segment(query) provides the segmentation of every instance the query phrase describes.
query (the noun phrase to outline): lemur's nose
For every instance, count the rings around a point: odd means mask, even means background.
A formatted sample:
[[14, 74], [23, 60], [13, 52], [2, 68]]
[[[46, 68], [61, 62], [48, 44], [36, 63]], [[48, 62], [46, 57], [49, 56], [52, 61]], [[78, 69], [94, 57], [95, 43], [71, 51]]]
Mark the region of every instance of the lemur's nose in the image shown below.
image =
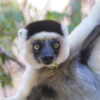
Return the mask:
[[53, 60], [53, 56], [43, 56], [42, 59], [43, 63], [47, 64], [51, 64]]

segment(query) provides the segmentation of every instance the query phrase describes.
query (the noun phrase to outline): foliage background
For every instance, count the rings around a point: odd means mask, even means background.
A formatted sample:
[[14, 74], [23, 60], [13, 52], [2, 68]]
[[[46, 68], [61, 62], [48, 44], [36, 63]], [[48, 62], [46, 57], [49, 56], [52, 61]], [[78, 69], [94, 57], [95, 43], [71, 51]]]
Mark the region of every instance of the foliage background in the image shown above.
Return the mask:
[[[28, 2], [28, 0], [20, 0], [22, 2], [19, 2], [19, 0], [1, 0], [0, 1], [0, 96], [7, 96], [12, 95], [16, 92], [19, 87], [21, 83], [22, 77], [24, 72], [23, 61], [24, 60], [20, 59], [19, 52], [17, 46], [17, 38], [16, 40], [17, 34], [17, 30], [22, 27], [29, 23], [29, 22], [38, 20], [43, 19], [50, 19], [58, 21], [61, 23], [67, 24], [69, 28], [69, 32], [71, 32], [80, 22], [87, 14], [95, 2], [95, 0], [68, 0], [68, 3], [67, 3], [62, 11], [58, 10], [52, 10], [49, 8], [48, 10], [48, 6], [50, 5], [50, 1], [53, 1], [52, 0], [47, 0], [45, 6], [41, 13], [40, 14], [40, 10], [33, 5], [32, 6], [31, 2]], [[35, 3], [36, 0], [34, 0], [33, 1], [34, 5]], [[18, 80], [18, 77], [20, 77], [20, 80]], [[57, 0], [55, 0], [56, 2], [57, 4]], [[30, 1], [32, 1], [32, 0], [29, 0]], [[60, 6], [59, 9], [61, 8]]]

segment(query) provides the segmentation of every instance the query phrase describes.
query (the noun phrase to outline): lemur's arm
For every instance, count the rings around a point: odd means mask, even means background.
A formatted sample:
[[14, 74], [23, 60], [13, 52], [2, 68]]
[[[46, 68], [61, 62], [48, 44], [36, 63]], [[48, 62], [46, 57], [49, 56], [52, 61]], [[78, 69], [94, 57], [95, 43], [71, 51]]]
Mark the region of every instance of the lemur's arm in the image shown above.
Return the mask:
[[16, 96], [20, 98], [26, 98], [27, 96], [30, 92], [32, 88], [35, 83], [35, 72], [33, 68], [27, 67], [26, 71], [24, 75], [23, 80], [21, 87], [17, 93]]
[[26, 98], [29, 94], [32, 88], [35, 83], [34, 79], [36, 79], [32, 77], [35, 77], [35, 73], [33, 69], [34, 68], [29, 67], [28, 66], [24, 75], [23, 80], [21, 87], [18, 91], [16, 95], [10, 97], [4, 98], [0, 98], [0, 100], [26, 100]]
[[77, 48], [80, 48], [81, 45], [87, 37], [95, 27], [96, 25], [100, 24], [100, 0], [97, 1], [97, 2], [92, 9], [86, 18], [75, 28], [69, 36], [68, 39], [70, 44], [71, 52], [76, 52]]

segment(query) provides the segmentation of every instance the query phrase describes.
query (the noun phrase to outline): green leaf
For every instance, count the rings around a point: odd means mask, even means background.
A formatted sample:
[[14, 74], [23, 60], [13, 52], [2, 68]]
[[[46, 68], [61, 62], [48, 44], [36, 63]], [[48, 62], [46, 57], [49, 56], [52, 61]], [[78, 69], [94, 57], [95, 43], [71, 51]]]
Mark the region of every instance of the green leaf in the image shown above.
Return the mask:
[[10, 87], [14, 86], [12, 84], [12, 80], [10, 76], [11, 75], [8, 75], [5, 73], [3, 68], [1, 64], [0, 67], [0, 83], [3, 88], [7, 85], [12, 86]]
[[52, 63], [55, 65], [56, 69], [58, 68], [58, 64], [55, 62]]
[[8, 59], [4, 54], [0, 54], [0, 58], [3, 64], [4, 64], [7, 59], [8, 61]]

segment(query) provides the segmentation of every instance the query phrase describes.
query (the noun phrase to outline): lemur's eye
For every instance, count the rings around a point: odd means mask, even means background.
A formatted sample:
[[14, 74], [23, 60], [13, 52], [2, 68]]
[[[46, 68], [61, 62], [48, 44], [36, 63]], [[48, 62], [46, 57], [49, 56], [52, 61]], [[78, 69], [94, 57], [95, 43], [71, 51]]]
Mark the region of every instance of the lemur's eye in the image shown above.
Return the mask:
[[35, 50], [39, 50], [40, 46], [39, 44], [36, 44], [33, 46]]
[[58, 42], [55, 42], [53, 45], [53, 47], [57, 49], [58, 47], [59, 49], [59, 45], [60, 46]]

